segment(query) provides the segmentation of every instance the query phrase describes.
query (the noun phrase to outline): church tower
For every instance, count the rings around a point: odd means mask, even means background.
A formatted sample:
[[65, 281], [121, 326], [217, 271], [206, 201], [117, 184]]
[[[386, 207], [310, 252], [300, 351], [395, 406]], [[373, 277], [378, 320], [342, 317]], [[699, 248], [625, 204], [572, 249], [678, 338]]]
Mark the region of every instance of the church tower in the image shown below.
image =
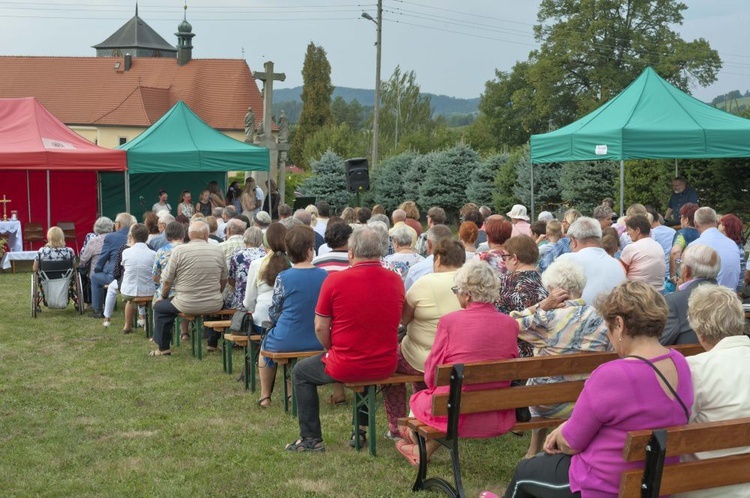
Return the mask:
[[96, 57], [122, 57], [127, 54], [136, 57], [161, 57], [174, 58], [177, 54], [177, 49], [166, 41], [143, 20], [138, 15], [138, 5], [136, 2], [135, 16], [126, 23], [107, 39], [99, 44], [92, 47], [96, 49]]
[[188, 63], [192, 58], [192, 39], [195, 35], [192, 31], [192, 27], [186, 18], [187, 5], [185, 3], [184, 10], [184, 20], [179, 24], [177, 33], [174, 34], [178, 37], [177, 56], [178, 65], [182, 66]]

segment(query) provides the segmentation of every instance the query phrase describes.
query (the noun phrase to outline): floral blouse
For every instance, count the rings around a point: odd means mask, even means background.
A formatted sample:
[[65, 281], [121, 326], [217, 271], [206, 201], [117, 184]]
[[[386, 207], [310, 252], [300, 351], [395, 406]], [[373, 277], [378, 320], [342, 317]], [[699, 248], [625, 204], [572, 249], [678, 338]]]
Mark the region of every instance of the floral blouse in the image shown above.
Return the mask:
[[[168, 261], [174, 246], [171, 242], [169, 242], [157, 250], [152, 271], [154, 277], [160, 277], [167, 265]], [[161, 295], [161, 289], [162, 283], [160, 278], [155, 291], [155, 296], [158, 299]], [[168, 294], [168, 298], [174, 297], [174, 287], [172, 287]]]
[[234, 288], [227, 296], [225, 303], [225, 308], [232, 309], [245, 310], [243, 302], [244, 301], [248, 277], [248, 272], [250, 265], [254, 260], [263, 258], [266, 251], [262, 248], [246, 248], [236, 252], [231, 258], [228, 271], [228, 280], [234, 280]]
[[541, 301], [547, 297], [548, 293], [542, 284], [540, 274], [535, 270], [519, 271], [508, 272], [500, 277], [500, 294], [495, 303], [496, 308], [502, 313], [509, 314], [513, 311], [521, 311]]
[[486, 262], [496, 273], [499, 277], [503, 275], [508, 271], [502, 256], [505, 254], [503, 250], [499, 249], [491, 249], [484, 252], [476, 253], [475, 258]]
[[44, 246], [38, 250], [35, 259], [38, 263], [42, 259], [48, 261], [59, 261], [72, 260], [76, 257], [73, 249], [66, 247], [54, 247]]

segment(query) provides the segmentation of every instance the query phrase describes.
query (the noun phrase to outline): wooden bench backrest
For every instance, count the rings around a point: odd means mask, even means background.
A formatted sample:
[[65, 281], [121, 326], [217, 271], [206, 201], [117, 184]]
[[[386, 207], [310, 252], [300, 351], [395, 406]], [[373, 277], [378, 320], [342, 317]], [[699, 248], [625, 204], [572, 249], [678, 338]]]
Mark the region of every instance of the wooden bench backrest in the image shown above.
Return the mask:
[[[618, 358], [616, 352], [606, 353], [581, 353], [535, 358], [523, 358], [490, 362], [464, 364], [464, 386], [483, 383], [564, 375], [589, 374], [600, 365]], [[570, 381], [546, 385], [520, 386], [503, 390], [502, 396], [498, 396], [497, 389], [471, 391], [465, 390], [461, 397], [461, 413], [466, 414], [509, 409], [544, 404], [551, 404], [575, 401], [583, 388], [584, 381]], [[433, 415], [447, 415], [449, 394], [445, 393], [433, 395], [432, 411]], [[436, 386], [449, 386], [452, 365], [437, 366]], [[684, 355], [688, 356], [705, 351], [700, 345], [675, 346]]]
[[[665, 465], [662, 476], [660, 494], [664, 495], [750, 482], [750, 454], [743, 454], [696, 461]], [[676, 426], [666, 429], [667, 433], [666, 457], [709, 451], [750, 446], [750, 417], [735, 420]], [[622, 457], [627, 461], [642, 461], [645, 456], [645, 449], [653, 431], [629, 431]], [[643, 468], [623, 472], [620, 489], [620, 497], [639, 496], [643, 474]]]

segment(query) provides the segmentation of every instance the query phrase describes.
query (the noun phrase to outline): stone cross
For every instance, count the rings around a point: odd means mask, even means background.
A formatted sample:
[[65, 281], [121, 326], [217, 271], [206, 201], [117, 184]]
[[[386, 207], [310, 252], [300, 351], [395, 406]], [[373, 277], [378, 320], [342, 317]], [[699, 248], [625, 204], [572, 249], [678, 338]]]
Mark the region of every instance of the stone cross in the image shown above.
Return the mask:
[[284, 73], [274, 73], [274, 64], [271, 60], [264, 63], [264, 71], [257, 71], [253, 72], [254, 79], [263, 81], [263, 113], [262, 122], [264, 133], [260, 140], [259, 144], [269, 149], [271, 162], [270, 178], [280, 178], [277, 183], [279, 190], [283, 197], [285, 178], [285, 171], [281, 171], [279, 176], [277, 167], [278, 161], [278, 148], [273, 136], [272, 131], [273, 95], [273, 84], [274, 80], [284, 82], [286, 77]]
[[0, 203], [3, 203], [3, 221], [7, 221], [7, 203], [11, 203], [11, 200], [7, 199], [4, 193], [2, 201], [0, 199]]

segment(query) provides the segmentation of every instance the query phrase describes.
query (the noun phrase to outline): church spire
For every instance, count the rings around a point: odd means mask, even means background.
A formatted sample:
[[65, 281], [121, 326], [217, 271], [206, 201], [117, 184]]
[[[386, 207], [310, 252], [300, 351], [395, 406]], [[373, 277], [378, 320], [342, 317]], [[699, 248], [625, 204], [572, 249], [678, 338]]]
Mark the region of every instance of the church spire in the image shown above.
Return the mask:
[[135, 7], [135, 16], [138, 17], [138, 3], [136, 0]]

